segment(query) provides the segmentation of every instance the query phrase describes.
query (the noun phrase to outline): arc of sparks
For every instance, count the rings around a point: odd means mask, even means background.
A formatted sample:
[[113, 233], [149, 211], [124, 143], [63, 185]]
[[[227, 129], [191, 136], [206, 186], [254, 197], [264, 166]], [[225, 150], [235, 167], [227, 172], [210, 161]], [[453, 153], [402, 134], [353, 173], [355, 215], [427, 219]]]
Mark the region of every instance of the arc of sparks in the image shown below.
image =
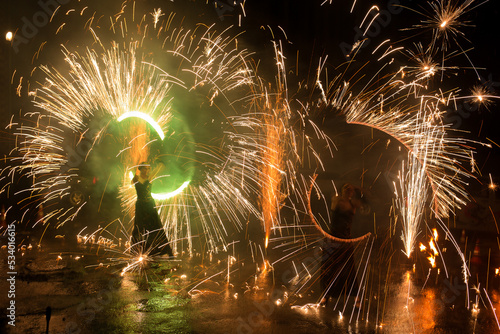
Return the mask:
[[322, 234], [325, 237], [331, 240], [336, 242], [347, 243], [354, 243], [362, 241], [366, 239], [371, 236], [371, 231], [362, 236], [357, 238], [345, 239], [336, 237], [326, 232], [319, 224], [314, 217], [311, 206], [311, 202], [310, 200], [313, 186], [316, 179], [318, 175], [314, 173], [307, 195], [307, 205], [308, 213], [312, 221], [316, 227]]

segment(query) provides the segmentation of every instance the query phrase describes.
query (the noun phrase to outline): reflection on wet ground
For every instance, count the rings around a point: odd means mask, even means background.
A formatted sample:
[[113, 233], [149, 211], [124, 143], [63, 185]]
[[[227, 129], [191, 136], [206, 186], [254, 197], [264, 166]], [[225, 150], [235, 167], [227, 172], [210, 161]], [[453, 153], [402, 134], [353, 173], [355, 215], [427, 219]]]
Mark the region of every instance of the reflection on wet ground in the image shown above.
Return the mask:
[[[55, 244], [41, 249], [26, 249], [18, 255], [18, 274], [16, 278], [16, 327], [8, 326], [6, 318], [6, 298], [2, 298], [2, 332], [23, 333], [44, 333], [47, 325], [47, 307], [50, 307], [49, 333], [491, 333], [498, 332], [497, 320], [491, 306], [498, 309], [500, 279], [496, 276], [489, 277], [488, 296], [476, 281], [485, 282], [480, 277], [483, 266], [474, 269], [468, 289], [461, 278], [460, 265], [453, 265], [451, 259], [447, 270], [425, 266], [423, 261], [416, 267], [395, 253], [391, 264], [369, 264], [366, 275], [371, 277], [362, 288], [363, 302], [360, 307], [354, 307], [354, 297], [340, 300], [330, 300], [325, 307], [317, 304], [320, 295], [319, 282], [296, 294], [297, 289], [281, 280], [280, 275], [287, 267], [256, 264], [249, 258], [237, 260], [227, 254], [205, 259], [198, 255], [191, 258], [181, 257], [176, 261], [165, 261], [149, 264], [144, 271], [121, 274], [122, 266], [110, 266], [106, 253], [82, 249], [64, 253]], [[1, 279], [0, 288], [5, 296], [8, 287], [6, 279]], [[5, 259], [1, 265], [1, 273], [7, 272]]]

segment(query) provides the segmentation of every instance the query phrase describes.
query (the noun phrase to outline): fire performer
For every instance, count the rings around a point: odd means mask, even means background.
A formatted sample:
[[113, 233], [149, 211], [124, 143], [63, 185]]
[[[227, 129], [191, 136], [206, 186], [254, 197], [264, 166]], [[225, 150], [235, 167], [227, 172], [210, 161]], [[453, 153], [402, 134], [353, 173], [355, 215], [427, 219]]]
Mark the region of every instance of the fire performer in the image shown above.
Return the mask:
[[[348, 296], [357, 293], [358, 285], [355, 275], [356, 275], [354, 261], [354, 248], [352, 243], [337, 242], [332, 240], [326, 239], [323, 248], [323, 253], [322, 266], [323, 270], [321, 278], [322, 287], [325, 294], [321, 301], [322, 306], [327, 304], [329, 297], [338, 298], [342, 295]], [[351, 239], [351, 227], [356, 210], [363, 206], [361, 189], [348, 183], [342, 187], [341, 196], [333, 196], [331, 207], [332, 212], [331, 217], [331, 228], [330, 233], [337, 238], [346, 239]], [[359, 300], [355, 305], [359, 307]]]
[[138, 166], [138, 171], [132, 180], [136, 190], [137, 198], [135, 209], [135, 214], [134, 227], [132, 235], [132, 242], [141, 246], [143, 251], [147, 251], [151, 255], [163, 255], [167, 254], [173, 258], [173, 253], [166, 236], [157, 211], [155, 207], [155, 202], [151, 194], [151, 189], [152, 185], [150, 181], [150, 174], [151, 168], [148, 163], [144, 162]]

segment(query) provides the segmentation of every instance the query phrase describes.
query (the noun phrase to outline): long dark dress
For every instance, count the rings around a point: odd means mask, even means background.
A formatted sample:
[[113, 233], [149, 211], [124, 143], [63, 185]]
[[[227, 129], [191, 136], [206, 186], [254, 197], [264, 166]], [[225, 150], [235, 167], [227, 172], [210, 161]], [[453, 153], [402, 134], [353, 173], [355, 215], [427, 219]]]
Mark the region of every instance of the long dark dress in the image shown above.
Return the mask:
[[151, 194], [151, 184], [148, 179], [144, 183], [138, 182], [135, 183], [135, 187], [137, 195], [137, 199], [135, 209], [135, 214], [134, 227], [132, 235], [132, 240], [138, 249], [147, 252], [151, 255], [160, 255], [167, 254], [171, 256], [173, 255], [162, 225]]
[[[351, 243], [336, 242], [328, 239], [323, 242], [322, 272], [321, 283], [323, 291], [326, 292], [325, 298], [331, 297], [336, 298], [342, 295], [347, 296], [352, 295], [356, 295], [358, 291], [358, 285], [355, 277], [356, 271], [354, 260], [354, 248]], [[355, 211], [348, 211], [342, 210], [338, 204], [332, 212], [331, 223], [331, 234], [336, 237], [344, 239], [351, 239], [351, 224], [352, 226]]]

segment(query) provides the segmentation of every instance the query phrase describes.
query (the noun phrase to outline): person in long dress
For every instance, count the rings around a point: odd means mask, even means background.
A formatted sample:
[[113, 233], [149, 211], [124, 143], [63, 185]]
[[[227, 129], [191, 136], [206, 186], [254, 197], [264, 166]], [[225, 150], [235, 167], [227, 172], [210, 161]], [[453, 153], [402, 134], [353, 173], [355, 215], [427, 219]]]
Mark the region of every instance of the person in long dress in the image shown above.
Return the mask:
[[[321, 284], [325, 295], [320, 304], [327, 304], [329, 297], [336, 298], [343, 296], [355, 295], [358, 291], [358, 284], [356, 278], [356, 270], [354, 260], [354, 248], [352, 243], [345, 243], [328, 240], [325, 240], [323, 247], [323, 254]], [[356, 210], [361, 206], [361, 202], [356, 193], [360, 189], [348, 183], [343, 186], [341, 196], [336, 196], [332, 199], [331, 210], [331, 223], [330, 232], [333, 236], [344, 239], [351, 239], [351, 228]], [[356, 307], [360, 303], [356, 303]]]
[[135, 213], [134, 226], [132, 236], [133, 247], [138, 247], [142, 252], [146, 252], [150, 255], [168, 255], [173, 258], [173, 254], [158, 214], [155, 202], [151, 194], [151, 189], [152, 185], [150, 181], [150, 176], [151, 168], [149, 164], [145, 163], [141, 163], [138, 168], [138, 171], [132, 180], [136, 190], [137, 195], [137, 199], [135, 207]]

